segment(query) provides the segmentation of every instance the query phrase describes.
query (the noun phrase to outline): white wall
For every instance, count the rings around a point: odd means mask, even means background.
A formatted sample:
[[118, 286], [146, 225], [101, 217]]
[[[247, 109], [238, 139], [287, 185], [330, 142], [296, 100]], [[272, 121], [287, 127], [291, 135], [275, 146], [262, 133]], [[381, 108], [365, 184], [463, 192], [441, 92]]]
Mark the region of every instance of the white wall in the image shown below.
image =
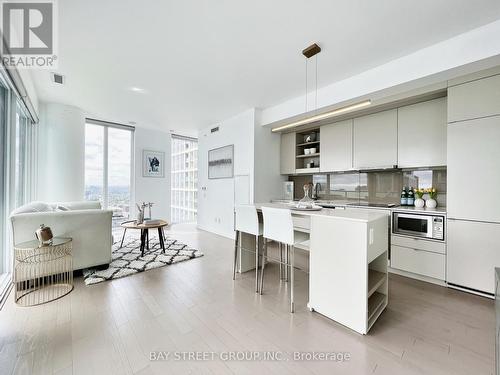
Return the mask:
[[280, 157], [281, 133], [272, 133], [270, 127], [259, 126], [260, 122], [261, 111], [257, 110], [256, 113], [254, 143], [254, 202], [268, 202], [272, 199], [280, 198], [283, 186], [283, 182], [288, 179], [284, 176], [280, 176]]
[[[85, 113], [77, 107], [53, 103], [41, 104], [38, 144], [39, 163], [37, 190], [37, 199], [44, 201], [75, 201], [82, 200], [84, 196], [85, 172]], [[165, 132], [143, 128], [136, 128], [134, 136], [134, 182], [132, 215], [135, 215], [135, 202], [155, 202], [152, 211], [153, 216], [170, 220], [170, 134]], [[165, 152], [165, 178], [148, 178], [142, 176], [142, 153], [146, 149]]]
[[[198, 137], [198, 228], [228, 237], [233, 237], [234, 215], [233, 217], [235, 192], [234, 185], [234, 179], [208, 179], [208, 151], [215, 148], [234, 144], [234, 176], [248, 176], [249, 185], [248, 190], [253, 200], [254, 139], [255, 109], [250, 109], [227, 120], [200, 131]], [[218, 132], [211, 133], [210, 129], [216, 126], [220, 127]]]
[[[498, 65], [500, 53], [500, 20], [499, 20], [425, 48], [349, 78], [326, 86], [318, 90], [317, 102], [318, 108], [326, 107], [352, 99], [373, 94], [382, 90], [388, 90], [386, 95], [393, 95], [404, 92], [409, 90], [405, 83], [413, 83], [411, 89], [421, 87], [448, 80], [466, 74]], [[304, 113], [305, 94], [277, 105], [262, 110], [261, 125], [268, 124]]]
[[[152, 216], [156, 218], [161, 218], [170, 221], [171, 181], [171, 137], [169, 133], [160, 131], [141, 128], [136, 128], [135, 133], [135, 143], [134, 147], [135, 151], [135, 202], [153, 202]], [[165, 153], [165, 178], [159, 178], [143, 177], [143, 162], [142, 155], [144, 149], [148, 150], [161, 151]], [[135, 213], [135, 208], [131, 211]]]
[[76, 107], [52, 103], [41, 105], [38, 141], [38, 169], [37, 199], [47, 201], [68, 201], [81, 200], [84, 195], [84, 181], [85, 117], [83, 111]]
[[[266, 202], [279, 197], [284, 179], [279, 173], [280, 155], [280, 135], [271, 133], [270, 128], [256, 125], [261, 112], [254, 109], [250, 109], [222, 122], [200, 131], [198, 141], [198, 227], [217, 234], [232, 238], [234, 234], [234, 202], [247, 203]], [[234, 145], [234, 179], [208, 179], [208, 150], [232, 144]], [[215, 126], [219, 126], [219, 131], [214, 133], [209, 132]]]

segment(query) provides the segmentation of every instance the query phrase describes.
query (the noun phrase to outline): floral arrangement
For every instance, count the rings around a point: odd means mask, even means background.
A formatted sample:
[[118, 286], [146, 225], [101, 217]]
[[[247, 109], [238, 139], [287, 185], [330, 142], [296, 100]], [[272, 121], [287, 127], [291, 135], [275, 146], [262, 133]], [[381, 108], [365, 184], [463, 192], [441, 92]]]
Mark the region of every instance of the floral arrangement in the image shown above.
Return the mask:
[[422, 199], [423, 195], [426, 193], [426, 189], [420, 188], [416, 188], [414, 192], [418, 199]]
[[433, 188], [427, 188], [429, 189], [425, 189], [425, 191], [429, 196], [431, 199], [435, 199], [437, 196], [437, 189]]

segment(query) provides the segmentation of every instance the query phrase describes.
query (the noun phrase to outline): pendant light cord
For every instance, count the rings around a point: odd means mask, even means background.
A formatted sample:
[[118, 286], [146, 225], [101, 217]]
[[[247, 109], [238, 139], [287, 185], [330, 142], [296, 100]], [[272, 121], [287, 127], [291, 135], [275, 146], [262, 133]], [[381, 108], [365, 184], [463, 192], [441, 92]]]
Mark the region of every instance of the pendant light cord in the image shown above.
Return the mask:
[[303, 112], [307, 112], [308, 110], [308, 60], [306, 57], [305, 64], [305, 111]]
[[317, 103], [318, 85], [318, 65], [317, 61], [318, 55], [315, 55], [315, 81], [316, 79], [315, 88], [315, 112], [317, 109]]

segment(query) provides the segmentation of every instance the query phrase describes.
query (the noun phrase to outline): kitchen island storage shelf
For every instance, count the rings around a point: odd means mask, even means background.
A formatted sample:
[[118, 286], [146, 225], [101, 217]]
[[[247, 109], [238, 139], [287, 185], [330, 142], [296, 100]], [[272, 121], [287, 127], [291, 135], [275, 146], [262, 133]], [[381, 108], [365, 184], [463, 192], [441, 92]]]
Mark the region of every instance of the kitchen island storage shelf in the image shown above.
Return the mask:
[[[324, 315], [361, 334], [367, 334], [370, 329], [385, 309], [388, 303], [388, 238], [387, 234], [389, 223], [385, 214], [367, 211], [361, 214], [358, 210], [352, 211], [348, 210], [341, 213], [334, 210], [337, 217], [319, 216], [313, 216], [311, 220], [310, 251], [310, 260], [309, 309]], [[341, 219], [340, 215], [346, 215], [345, 220]]]

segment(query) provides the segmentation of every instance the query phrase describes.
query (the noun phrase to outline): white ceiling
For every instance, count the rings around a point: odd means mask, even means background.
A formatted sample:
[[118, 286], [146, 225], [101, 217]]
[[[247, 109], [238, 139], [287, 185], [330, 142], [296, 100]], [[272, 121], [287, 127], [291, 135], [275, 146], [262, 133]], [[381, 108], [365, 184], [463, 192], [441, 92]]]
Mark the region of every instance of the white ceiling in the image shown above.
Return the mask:
[[[250, 107], [265, 108], [304, 93], [304, 58], [300, 51], [313, 42], [318, 42], [323, 50], [318, 59], [318, 83], [320, 87], [348, 77], [485, 24], [500, 18], [500, 0], [380, 0], [331, 1], [299, 0], [181, 0], [175, 1], [141, 0], [59, 0], [59, 66], [57, 72], [66, 75], [65, 87], [51, 83], [49, 71], [36, 71], [32, 73], [40, 100], [72, 104], [99, 118], [126, 123], [133, 120], [139, 126], [155, 127], [182, 132], [190, 132], [228, 118]], [[143, 88], [145, 92], [131, 92], [132, 87]]]

